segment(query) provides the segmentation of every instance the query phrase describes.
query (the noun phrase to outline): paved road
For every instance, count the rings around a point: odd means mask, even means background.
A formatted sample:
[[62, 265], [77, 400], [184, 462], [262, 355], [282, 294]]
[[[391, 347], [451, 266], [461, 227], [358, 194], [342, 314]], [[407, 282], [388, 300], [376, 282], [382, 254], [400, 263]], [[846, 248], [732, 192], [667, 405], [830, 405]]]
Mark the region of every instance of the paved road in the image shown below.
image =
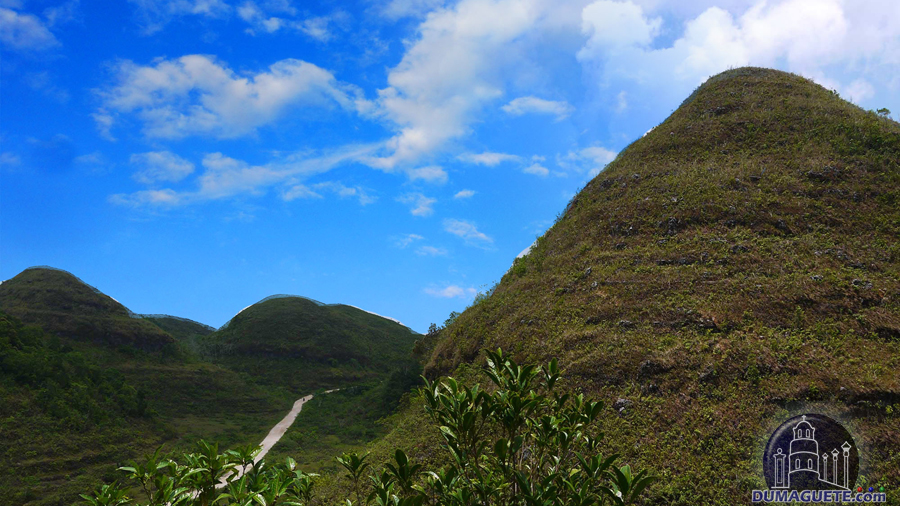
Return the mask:
[[[254, 463], [258, 463], [268, 452], [284, 435], [287, 430], [294, 422], [296, 418], [302, 409], [303, 405], [315, 396], [311, 394], [297, 400], [288, 414], [271, 429], [260, 445], [262, 449], [254, 459]], [[226, 475], [221, 480], [217, 488], [223, 488], [226, 484], [231, 475]], [[237, 468], [237, 479], [242, 475], [242, 470]], [[330, 393], [339, 389], [331, 389], [323, 393]]]

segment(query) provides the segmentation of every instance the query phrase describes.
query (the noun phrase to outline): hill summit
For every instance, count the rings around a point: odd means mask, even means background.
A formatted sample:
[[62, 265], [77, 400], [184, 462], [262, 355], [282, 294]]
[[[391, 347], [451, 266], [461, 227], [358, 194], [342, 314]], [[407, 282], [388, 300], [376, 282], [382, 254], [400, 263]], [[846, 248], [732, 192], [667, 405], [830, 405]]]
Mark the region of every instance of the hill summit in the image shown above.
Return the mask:
[[141, 349], [156, 351], [174, 346], [174, 338], [159, 327], [133, 313], [116, 300], [101, 292], [67, 271], [50, 267], [33, 267], [0, 284], [0, 310], [19, 318], [23, 323], [38, 325], [50, 333], [82, 341], [90, 341], [112, 347], [126, 345]]
[[277, 384], [291, 384], [297, 382], [322, 386], [331, 386], [351, 378], [362, 379], [381, 375], [409, 360], [413, 345], [420, 336], [398, 322], [351, 306], [340, 304], [325, 304], [305, 297], [280, 295], [267, 298], [242, 310], [218, 331], [205, 337], [200, 341], [206, 353], [233, 368], [259, 376]]
[[840, 420], [854, 435], [866, 458], [862, 475], [895, 491], [900, 483], [900, 469], [894, 449], [900, 448], [900, 195], [900, 124], [842, 100], [836, 93], [795, 75], [761, 68], [740, 68], [714, 76], [697, 89], [669, 118], [626, 149], [574, 197], [559, 219], [504, 276], [491, 295], [463, 312], [443, 333], [426, 371], [431, 376], [452, 371], [460, 364], [479, 360], [482, 350], [503, 347], [522, 361], [542, 362], [557, 356], [570, 380], [568, 388], [606, 397], [612, 406], [603, 422], [611, 448], [643, 467], [655, 468], [664, 479], [652, 489], [660, 504], [723, 504], [748, 501], [751, 488], [763, 488], [761, 453], [770, 432], [792, 413], [819, 412]]

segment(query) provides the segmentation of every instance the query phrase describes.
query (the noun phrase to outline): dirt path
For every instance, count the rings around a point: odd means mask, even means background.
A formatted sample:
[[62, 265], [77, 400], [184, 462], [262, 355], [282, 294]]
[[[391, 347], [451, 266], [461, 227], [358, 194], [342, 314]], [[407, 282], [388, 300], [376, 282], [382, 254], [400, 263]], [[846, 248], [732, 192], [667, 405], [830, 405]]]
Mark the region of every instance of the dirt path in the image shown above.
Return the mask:
[[[311, 394], [297, 400], [288, 414], [272, 428], [260, 444], [262, 449], [254, 459], [254, 463], [258, 463], [268, 452], [284, 435], [288, 429], [294, 422], [296, 418], [302, 409], [303, 405], [315, 396]], [[221, 488], [225, 486], [230, 476], [230, 474], [222, 478], [217, 488]], [[237, 469], [237, 479], [243, 474], [241, 469]], [[340, 389], [332, 389], [323, 392], [327, 394]]]

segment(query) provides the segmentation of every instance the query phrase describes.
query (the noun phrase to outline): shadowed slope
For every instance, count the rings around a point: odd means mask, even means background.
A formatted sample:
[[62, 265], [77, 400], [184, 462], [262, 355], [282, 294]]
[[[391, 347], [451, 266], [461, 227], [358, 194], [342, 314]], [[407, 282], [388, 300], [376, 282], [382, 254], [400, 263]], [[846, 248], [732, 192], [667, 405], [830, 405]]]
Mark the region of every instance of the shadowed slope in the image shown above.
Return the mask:
[[235, 369], [244, 371], [271, 383], [300, 388], [335, 386], [352, 381], [383, 376], [409, 358], [414, 342], [419, 335], [395, 321], [347, 305], [326, 305], [306, 298], [289, 296], [268, 298], [243, 310], [218, 331], [202, 339], [203, 346], [211, 356]]
[[173, 347], [175, 341], [171, 336], [157, 326], [134, 315], [123, 305], [67, 272], [55, 268], [36, 267], [25, 270], [15, 277], [0, 284], [0, 309], [20, 319], [25, 323], [39, 325], [49, 332], [82, 341], [88, 341], [113, 347], [125, 345], [149, 351], [157, 351]]

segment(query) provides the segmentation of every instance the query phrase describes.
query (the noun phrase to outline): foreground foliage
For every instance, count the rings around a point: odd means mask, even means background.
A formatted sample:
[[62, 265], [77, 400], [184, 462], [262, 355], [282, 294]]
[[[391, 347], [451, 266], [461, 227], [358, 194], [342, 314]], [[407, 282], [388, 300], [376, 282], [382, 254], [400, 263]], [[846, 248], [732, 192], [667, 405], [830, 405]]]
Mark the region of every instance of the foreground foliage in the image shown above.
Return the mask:
[[[654, 480], [644, 471], [633, 473], [629, 465], [615, 467], [616, 455], [605, 457], [598, 452], [603, 435], [597, 431], [596, 421], [604, 404], [555, 390], [560, 376], [556, 360], [546, 366], [520, 365], [500, 351], [489, 353], [485, 372], [493, 384], [488, 388], [462, 386], [452, 377], [440, 383], [427, 383], [422, 390], [427, 414], [438, 427], [449, 455], [447, 466], [431, 471], [412, 461], [399, 448], [379, 472], [373, 472], [365, 454], [349, 453], [335, 459], [348, 472], [352, 485], [345, 493], [345, 504], [388, 506], [457, 505], [623, 505], [631, 502]], [[302, 472], [291, 457], [274, 466], [254, 461], [259, 447], [246, 447], [219, 453], [217, 445], [200, 441], [194, 451], [177, 460], [154, 453], [141, 464], [135, 463], [119, 469], [140, 485], [138, 504], [150, 506], [271, 505], [310, 505], [315, 475]], [[90, 506], [114, 506], [136, 504], [119, 482], [100, 486], [92, 495], [81, 495]]]

